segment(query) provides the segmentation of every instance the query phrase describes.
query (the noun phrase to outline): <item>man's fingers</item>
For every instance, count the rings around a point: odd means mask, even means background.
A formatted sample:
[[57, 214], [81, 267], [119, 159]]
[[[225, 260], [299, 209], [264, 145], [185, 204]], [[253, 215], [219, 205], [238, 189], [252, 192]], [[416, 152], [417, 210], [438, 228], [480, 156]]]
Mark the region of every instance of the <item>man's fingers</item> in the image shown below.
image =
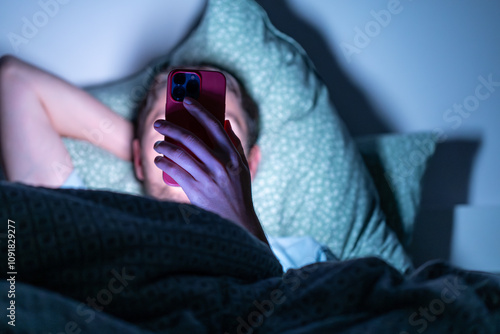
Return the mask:
[[207, 181], [207, 172], [203, 166], [192, 156], [183, 149], [176, 145], [163, 141], [159, 141], [155, 143], [154, 150], [161, 154], [164, 154], [167, 159], [154, 159], [157, 166], [172, 177], [180, 185], [185, 182], [195, 180], [203, 182]]
[[181, 144], [185, 147], [206, 164], [208, 162], [207, 159], [215, 159], [214, 152], [202, 141], [194, 134], [190, 131], [184, 128], [182, 128], [170, 122], [163, 120], [157, 120], [154, 124], [156, 130], [167, 137], [172, 139]]
[[[214, 149], [210, 148], [194, 134], [188, 130], [167, 121], [161, 120], [157, 120], [154, 125], [156, 130], [168, 138], [173, 140], [178, 149], [186, 149], [184, 153], [177, 151], [166, 153], [155, 148], [160, 153], [164, 154], [189, 172], [195, 179], [203, 182], [202, 175], [204, 170], [206, 177], [218, 178], [226, 174], [228, 170], [241, 170], [242, 166], [248, 165], [241, 142], [232, 129], [229, 121], [224, 121], [224, 128], [221, 123], [196, 100], [189, 98], [184, 98], [184, 105], [187, 111], [197, 119], [199, 123], [203, 125], [208, 135], [215, 145]], [[162, 144], [160, 148], [166, 150], [169, 148]], [[184, 155], [192, 157], [189, 161]], [[199, 166], [193, 165], [193, 161], [198, 163]]]
[[169, 159], [164, 156], [157, 156], [154, 161], [155, 165], [164, 172], [173, 178], [183, 189], [189, 181], [194, 181], [193, 177], [181, 167], [176, 164], [176, 163]]
[[[155, 148], [158, 152], [163, 153], [169, 158], [177, 156], [177, 159], [171, 158], [177, 163], [189, 172], [193, 171], [196, 175], [192, 174], [195, 179], [199, 181], [204, 182], [211, 177], [217, 177], [224, 174], [224, 165], [227, 154], [225, 154], [222, 163], [220, 157], [195, 135], [191, 132], [167, 121], [161, 120], [155, 122], [155, 127], [157, 131], [163, 134], [167, 137], [177, 142], [173, 144], [168, 143], [175, 151], [168, 154]], [[201, 173], [198, 169], [202, 169]], [[161, 126], [157, 127], [158, 123]], [[162, 147], [167, 147], [162, 144]]]
[[209, 112], [196, 100], [187, 96], [184, 100], [184, 106], [188, 112], [189, 112], [203, 125], [211, 139], [220, 146], [226, 149], [232, 148], [229, 141], [227, 136], [222, 129], [222, 124]]

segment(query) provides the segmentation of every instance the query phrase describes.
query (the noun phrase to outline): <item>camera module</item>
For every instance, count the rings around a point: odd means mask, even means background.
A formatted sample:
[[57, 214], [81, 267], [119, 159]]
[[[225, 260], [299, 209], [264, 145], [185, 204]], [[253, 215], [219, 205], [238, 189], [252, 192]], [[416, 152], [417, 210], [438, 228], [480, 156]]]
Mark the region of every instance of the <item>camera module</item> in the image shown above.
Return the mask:
[[186, 96], [196, 99], [198, 99], [200, 94], [200, 87], [201, 79], [197, 73], [193, 72], [177, 72], [179, 73], [174, 73], [171, 79], [171, 91], [170, 91], [172, 99], [179, 102], [183, 101]]

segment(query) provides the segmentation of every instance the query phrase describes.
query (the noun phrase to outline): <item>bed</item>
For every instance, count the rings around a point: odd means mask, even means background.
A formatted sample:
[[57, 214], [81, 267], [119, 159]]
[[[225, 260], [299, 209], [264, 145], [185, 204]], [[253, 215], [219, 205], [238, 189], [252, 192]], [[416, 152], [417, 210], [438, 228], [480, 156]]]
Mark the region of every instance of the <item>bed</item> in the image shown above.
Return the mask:
[[[65, 143], [80, 174], [90, 190], [37, 188], [1, 180], [2, 220], [16, 223], [16, 262], [15, 299], [3, 293], [0, 298], [6, 306], [15, 300], [15, 327], [4, 320], [0, 325], [5, 332], [122, 333], [348, 333], [393, 332], [401, 333], [446, 332], [497, 333], [500, 328], [500, 279], [498, 275], [461, 270], [438, 260], [414, 269], [406, 252], [412, 236], [413, 224], [420, 200], [420, 179], [439, 139], [430, 133], [391, 135], [352, 139], [336, 113], [327, 90], [304, 51], [294, 40], [275, 29], [262, 9], [253, 1], [210, 0], [196, 29], [171, 53], [154, 61], [144, 70], [131, 77], [87, 90], [126, 118], [132, 119], [138, 92], [144, 91], [153, 68], [165, 63], [175, 64], [208, 62], [236, 73], [262, 109], [262, 135], [259, 141], [264, 159], [252, 189], [256, 210], [267, 234], [278, 237], [310, 236], [329, 249], [338, 261], [325, 261], [283, 271], [283, 266], [266, 246], [234, 224], [211, 213], [188, 205], [157, 201], [143, 196], [130, 165], [115, 158], [88, 143], [66, 138]], [[410, 155], [421, 151], [418, 164], [402, 166], [396, 156]], [[5, 260], [2, 264], [2, 292], [11, 289], [9, 269]], [[2, 242], [2, 252], [7, 251], [7, 243]]]

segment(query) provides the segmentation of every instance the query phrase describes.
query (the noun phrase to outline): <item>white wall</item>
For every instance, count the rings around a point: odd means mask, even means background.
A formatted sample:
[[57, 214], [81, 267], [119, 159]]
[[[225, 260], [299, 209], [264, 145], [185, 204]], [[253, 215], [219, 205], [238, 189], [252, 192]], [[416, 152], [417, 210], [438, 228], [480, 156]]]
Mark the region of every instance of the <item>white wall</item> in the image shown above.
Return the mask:
[[130, 0], [112, 1], [50, 0], [30, 1], [0, 0], [0, 54], [10, 53], [36, 64], [53, 72], [78, 85], [88, 85], [120, 78], [138, 71], [153, 58], [166, 54], [187, 32], [194, 23], [204, 6], [204, 0], [165, 1], [151, 0], [134, 1]]

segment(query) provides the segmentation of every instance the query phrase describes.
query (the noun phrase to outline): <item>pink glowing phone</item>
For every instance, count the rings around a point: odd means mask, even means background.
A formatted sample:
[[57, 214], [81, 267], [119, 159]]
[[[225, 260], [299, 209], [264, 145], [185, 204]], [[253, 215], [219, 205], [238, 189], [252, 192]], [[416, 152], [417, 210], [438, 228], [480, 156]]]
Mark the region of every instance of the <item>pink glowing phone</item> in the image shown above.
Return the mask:
[[[224, 125], [225, 113], [226, 78], [221, 72], [203, 70], [175, 69], [169, 73], [167, 85], [167, 93], [165, 113], [165, 119], [190, 131], [203, 141], [208, 147], [213, 148], [213, 143], [202, 125], [184, 108], [183, 103], [184, 97], [188, 96], [197, 100], [211, 113]], [[169, 175], [163, 172], [163, 179], [166, 184], [172, 186], [179, 186], [177, 182]], [[173, 141], [191, 154], [189, 150], [181, 144]], [[173, 140], [165, 138], [166, 141]]]

